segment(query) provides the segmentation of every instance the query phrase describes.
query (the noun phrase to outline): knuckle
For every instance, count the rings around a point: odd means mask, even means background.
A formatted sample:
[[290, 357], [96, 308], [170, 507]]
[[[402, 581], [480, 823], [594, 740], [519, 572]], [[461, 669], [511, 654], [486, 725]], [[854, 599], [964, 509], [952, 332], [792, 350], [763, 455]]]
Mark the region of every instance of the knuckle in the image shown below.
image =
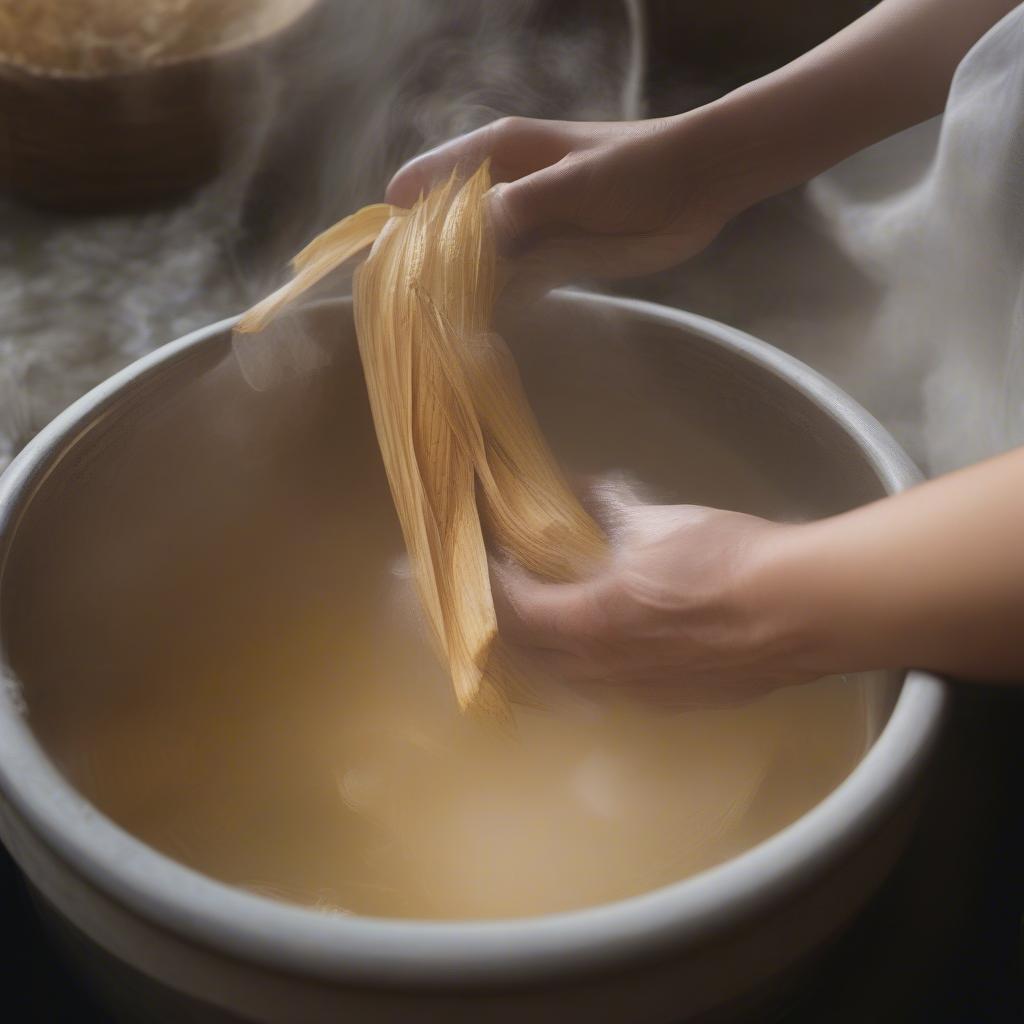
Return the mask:
[[493, 122], [494, 130], [503, 135], [514, 135], [521, 132], [526, 123], [526, 118], [518, 117], [514, 115], [508, 115]]
[[504, 141], [522, 134], [527, 119], [517, 116], [502, 116], [489, 124], [488, 128], [491, 138], [496, 141]]

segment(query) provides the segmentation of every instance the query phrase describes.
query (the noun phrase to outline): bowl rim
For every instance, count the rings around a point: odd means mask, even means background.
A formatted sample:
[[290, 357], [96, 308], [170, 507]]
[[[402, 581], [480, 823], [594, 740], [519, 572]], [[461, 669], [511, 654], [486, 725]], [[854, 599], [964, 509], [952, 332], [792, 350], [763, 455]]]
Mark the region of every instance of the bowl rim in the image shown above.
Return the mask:
[[[301, 977], [360, 985], [417, 988], [516, 988], [557, 976], [582, 975], [697, 946], [760, 913], [771, 912], [880, 826], [909, 794], [939, 734], [950, 699], [944, 682], [919, 670], [908, 672], [888, 722], [864, 757], [837, 788], [793, 823], [730, 860], [670, 885], [612, 903], [533, 918], [460, 922], [390, 919], [333, 914], [281, 902], [206, 877], [147, 846], [100, 813], [64, 779], [32, 733], [5, 658], [0, 635], [0, 797], [63, 864], [114, 903], [182, 939], [225, 956]], [[704, 317], [641, 300], [566, 289], [552, 294], [558, 302], [578, 303], [683, 330], [719, 344], [741, 360], [780, 377], [845, 428], [889, 492], [918, 483], [921, 474], [884, 428], [850, 397], [805, 364], [746, 333]], [[237, 316], [199, 329], [146, 355], [96, 387], [58, 416], [25, 447], [0, 478], [0, 581], [18, 525], [36, 490], [62, 458], [118, 398], [171, 363], [225, 339]]]

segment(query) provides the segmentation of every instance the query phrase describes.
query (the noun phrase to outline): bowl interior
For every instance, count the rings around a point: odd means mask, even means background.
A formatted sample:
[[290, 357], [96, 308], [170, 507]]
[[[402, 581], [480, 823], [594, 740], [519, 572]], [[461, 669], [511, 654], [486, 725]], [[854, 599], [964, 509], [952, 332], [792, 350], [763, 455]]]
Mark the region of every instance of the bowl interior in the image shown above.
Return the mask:
[[[0, 581], [3, 651], [22, 687], [31, 727], [62, 771], [100, 809], [163, 852], [221, 878], [289, 899], [398, 915], [403, 904], [375, 894], [381, 878], [364, 872], [362, 893], [331, 888], [339, 857], [386, 858], [387, 830], [354, 814], [343, 826], [325, 820], [325, 806], [358, 804], [369, 783], [332, 762], [333, 750], [390, 750], [397, 713], [407, 734], [425, 722], [450, 722], [450, 693], [417, 629], [407, 590], [394, 586], [403, 551], [374, 439], [347, 305], [333, 302], [312, 309], [269, 340], [301, 370], [260, 376], [244, 352], [241, 366], [225, 330], [184, 349], [118, 390], [59, 448], [22, 512]], [[506, 315], [502, 325], [541, 423], [564, 467], [578, 478], [624, 471], [651, 500], [733, 508], [775, 518], [809, 518], [833, 513], [885, 494], [885, 484], [854, 440], [820, 405], [754, 359], [670, 318], [566, 294]], [[786, 692], [765, 712], [779, 728], [808, 732], [799, 757], [789, 747], [759, 779], [745, 824], [713, 851], [672, 866], [656, 885], [703, 868], [773, 833], [822, 798], [846, 775], [884, 723], [899, 687], [895, 678], [873, 677]], [[694, 718], [687, 744], [709, 744], [707, 763], [725, 778], [760, 727], [733, 712]], [[512, 892], [519, 903], [448, 901], [458, 916], [500, 916], [534, 905]], [[496, 820], [485, 829], [480, 859], [515, 846]], [[606, 892], [597, 883], [564, 906], [536, 892], [536, 908], [564, 909]], [[303, 884], [291, 883], [274, 867], [302, 860]], [[368, 695], [360, 679], [379, 677], [377, 691]], [[478, 885], [491, 892], [494, 879], [483, 870]], [[425, 745], [451, 734], [426, 731]], [[623, 874], [615, 893], [633, 893]], [[562, 833], [548, 860], [571, 840]], [[437, 916], [424, 903], [411, 916]], [[396, 621], [412, 636], [397, 642]], [[680, 736], [665, 733], [666, 750]]]

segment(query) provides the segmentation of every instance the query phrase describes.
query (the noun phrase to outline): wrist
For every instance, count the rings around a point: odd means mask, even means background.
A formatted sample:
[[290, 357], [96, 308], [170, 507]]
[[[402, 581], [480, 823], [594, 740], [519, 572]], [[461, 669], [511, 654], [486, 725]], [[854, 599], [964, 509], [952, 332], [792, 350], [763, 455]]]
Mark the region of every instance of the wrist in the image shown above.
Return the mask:
[[811, 678], [876, 666], [871, 663], [873, 657], [846, 628], [852, 610], [848, 606], [853, 595], [843, 592], [829, 566], [829, 552], [835, 553], [830, 519], [804, 524], [775, 524], [765, 532], [751, 554], [747, 590], [752, 619], [757, 622], [767, 660], [798, 676]]
[[688, 168], [687, 180], [682, 184], [690, 191], [696, 190], [724, 223], [761, 201], [807, 179], [814, 173], [813, 169], [804, 173], [802, 154], [791, 138], [778, 109], [783, 99], [773, 97], [774, 87], [770, 80], [762, 79], [742, 87], [713, 102], [668, 119], [677, 155], [676, 165]]
[[928, 586], [906, 561], [899, 544], [892, 544], [892, 498], [842, 514], [808, 523], [781, 526], [760, 562], [758, 579], [765, 603], [771, 602], [774, 631], [800, 668], [818, 675], [901, 667], [924, 662], [932, 629], [931, 615], [921, 613], [928, 605]]

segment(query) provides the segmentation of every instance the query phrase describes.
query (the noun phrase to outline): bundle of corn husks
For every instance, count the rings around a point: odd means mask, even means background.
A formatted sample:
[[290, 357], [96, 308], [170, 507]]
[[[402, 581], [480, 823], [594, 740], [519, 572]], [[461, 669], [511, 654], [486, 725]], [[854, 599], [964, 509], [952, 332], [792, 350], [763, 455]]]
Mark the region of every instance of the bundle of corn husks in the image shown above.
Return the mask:
[[138, 69], [165, 61], [206, 52], [245, 33], [270, 7], [273, 0], [0, 0], [0, 58], [42, 70], [80, 74], [97, 74]]
[[294, 259], [295, 279], [251, 310], [237, 326], [241, 332], [261, 330], [275, 315], [339, 264], [377, 242], [355, 275], [354, 294], [356, 332], [379, 444], [425, 614], [448, 666], [460, 706], [501, 712], [514, 688], [508, 656], [499, 644], [488, 570], [487, 543], [541, 578], [567, 582], [583, 576], [605, 553], [605, 538], [564, 481], [529, 408], [510, 354], [490, 328], [496, 288], [496, 255], [483, 204], [490, 176], [486, 164], [461, 186], [454, 176], [407, 211], [383, 205], [366, 207], [322, 234]]

